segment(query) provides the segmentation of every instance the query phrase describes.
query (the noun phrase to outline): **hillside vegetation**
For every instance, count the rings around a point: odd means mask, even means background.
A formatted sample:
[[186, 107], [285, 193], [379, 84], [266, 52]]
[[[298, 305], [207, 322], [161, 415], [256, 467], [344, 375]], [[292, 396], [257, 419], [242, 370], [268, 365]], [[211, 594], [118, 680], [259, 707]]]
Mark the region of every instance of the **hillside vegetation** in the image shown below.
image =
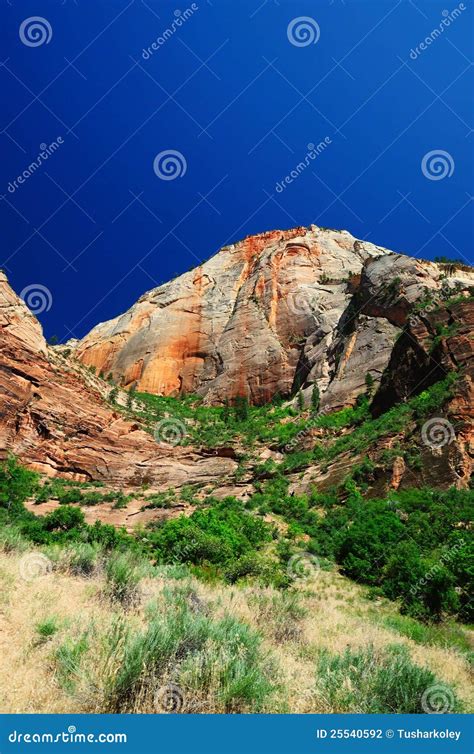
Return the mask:
[[[306, 418], [289, 407], [204, 409], [188, 398], [183, 409], [191, 426], [207, 422], [198, 411], [214, 413], [250, 451], [245, 463], [252, 466], [254, 492], [244, 500], [217, 497], [192, 488], [151, 493], [141, 490], [143, 505], [171, 512], [178, 499], [188, 504], [187, 514], [161, 518], [131, 532], [100, 522], [86, 524], [83, 511], [106, 499], [112, 507], [128, 506], [129, 494], [94, 483], [42, 479], [11, 458], [0, 467], [0, 560], [3, 649], [0, 671], [3, 711], [182, 712], [420, 712], [468, 710], [473, 705], [467, 679], [471, 659], [472, 583], [472, 490], [394, 490], [389, 497], [364, 499], [375, 464], [368, 459], [332, 490], [301, 495], [289, 492], [289, 472], [335, 447], [371, 443], [398, 420], [402, 426], [422, 419], [449, 392], [449, 380], [393, 411], [391, 417], [369, 418], [366, 401], [332, 416]], [[305, 421], [317, 422], [329, 434], [319, 446], [289, 461], [299, 451], [281, 454], [279, 462], [253, 464], [251, 434], [257, 449], [262, 436], [294, 421], [301, 433]], [[46, 515], [36, 516], [23, 503], [36, 500], [35, 511], [54, 496], [58, 505]], [[164, 399], [168, 412], [172, 399], [152, 398], [156, 407]], [[6, 683], [14, 665], [16, 684]], [[295, 435], [284, 429], [286, 444]], [[256, 416], [267, 414], [260, 428]], [[337, 434], [349, 426], [352, 433]]]

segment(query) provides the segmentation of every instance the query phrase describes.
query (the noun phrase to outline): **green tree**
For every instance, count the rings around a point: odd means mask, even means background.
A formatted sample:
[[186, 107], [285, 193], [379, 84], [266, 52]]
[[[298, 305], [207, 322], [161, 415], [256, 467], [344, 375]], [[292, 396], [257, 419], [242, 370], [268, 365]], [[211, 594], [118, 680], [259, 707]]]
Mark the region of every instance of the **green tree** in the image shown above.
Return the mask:
[[311, 406], [314, 413], [318, 413], [320, 406], [320, 392], [317, 383], [314, 383], [312, 392], [311, 397]]
[[44, 519], [44, 526], [47, 531], [69, 531], [72, 529], [80, 528], [84, 525], [85, 519], [83, 512], [79, 508], [66, 505], [60, 507], [46, 515]]
[[246, 396], [238, 396], [235, 400], [234, 408], [234, 412], [235, 418], [237, 422], [244, 422], [248, 420], [249, 416], [249, 405], [248, 400]]
[[127, 399], [127, 408], [132, 411], [134, 404], [134, 402], [136, 394], [136, 386], [134, 382], [130, 387], [128, 392]]
[[22, 503], [36, 491], [38, 484], [38, 475], [35, 473], [21, 466], [12, 455], [6, 461], [0, 464], [0, 508], [15, 509], [22, 509]]

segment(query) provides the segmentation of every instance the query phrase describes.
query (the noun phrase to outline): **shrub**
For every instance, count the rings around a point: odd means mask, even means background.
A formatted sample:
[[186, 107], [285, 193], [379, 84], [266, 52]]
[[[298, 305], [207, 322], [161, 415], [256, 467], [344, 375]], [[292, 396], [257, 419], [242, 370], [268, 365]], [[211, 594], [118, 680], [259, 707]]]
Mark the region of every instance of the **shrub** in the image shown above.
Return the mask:
[[[326, 651], [321, 654], [318, 665], [316, 687], [317, 693], [321, 694], [330, 706], [332, 711], [337, 713], [352, 712], [370, 714], [392, 713], [405, 714], [418, 714], [426, 712], [422, 703], [424, 692], [439, 682], [429, 669], [415, 665], [411, 660], [407, 648], [400, 645], [392, 645], [383, 650], [377, 650], [370, 646], [362, 649], [354, 650], [347, 649], [342, 655], [332, 655]], [[460, 705], [453, 691], [443, 684], [453, 703], [450, 712], [460, 711]]]
[[80, 529], [84, 524], [85, 520], [83, 512], [79, 509], [71, 506], [65, 506], [52, 511], [43, 518], [44, 528], [48, 531], [52, 531], [69, 532], [74, 529]]
[[262, 651], [258, 634], [229, 615], [217, 621], [190, 609], [185, 590], [165, 591], [164, 598], [149, 611], [149, 624], [141, 631], [132, 630], [121, 618], [114, 624], [105, 640], [106, 651], [104, 666], [102, 711], [116, 713], [144, 711], [160, 712], [157, 690], [170, 684], [177, 690], [179, 707], [176, 711], [194, 712], [213, 711], [229, 713], [233, 712], [262, 711], [276, 688], [272, 679], [272, 666]]
[[158, 561], [164, 563], [180, 562], [198, 565], [206, 563], [222, 566], [229, 565], [245, 555], [251, 555], [259, 547], [272, 539], [272, 528], [261, 519], [242, 510], [239, 502], [229, 498], [206, 510], [196, 510], [190, 517], [182, 516], [164, 523], [156, 528], [149, 536], [155, 550]]
[[9, 457], [6, 461], [0, 464], [0, 508], [4, 508], [17, 513], [21, 508], [22, 503], [35, 492], [38, 484], [38, 475], [21, 466], [14, 457]]
[[97, 544], [93, 544], [86, 542], [78, 542], [70, 546], [67, 551], [66, 558], [67, 556], [68, 567], [72, 574], [85, 577], [89, 577], [93, 575], [97, 569], [101, 553], [101, 549]]
[[130, 607], [138, 601], [139, 593], [139, 584], [145, 572], [143, 561], [138, 560], [134, 554], [129, 552], [115, 553], [108, 559], [106, 565], [106, 592], [111, 599], [119, 602], [125, 607]]

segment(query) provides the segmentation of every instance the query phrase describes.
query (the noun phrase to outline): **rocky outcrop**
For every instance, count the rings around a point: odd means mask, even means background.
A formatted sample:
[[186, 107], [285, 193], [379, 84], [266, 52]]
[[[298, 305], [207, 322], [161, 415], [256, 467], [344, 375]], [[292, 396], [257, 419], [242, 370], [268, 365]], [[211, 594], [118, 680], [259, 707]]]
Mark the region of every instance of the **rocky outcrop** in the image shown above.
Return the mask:
[[452, 397], [444, 407], [441, 416], [432, 418], [432, 432], [442, 438], [444, 432], [446, 441], [437, 448], [426, 443], [423, 452], [423, 468], [428, 469], [431, 486], [467, 486], [472, 473], [474, 454], [474, 302], [462, 300], [454, 304], [422, 311], [417, 315], [410, 316], [403, 333], [395, 345], [386, 371], [372, 405], [372, 412], [376, 417], [397, 403], [405, 401], [444, 378], [451, 372], [457, 372], [458, 378], [452, 390]]
[[196, 269], [146, 294], [126, 313], [109, 322], [97, 326], [78, 346], [77, 355], [84, 362], [107, 374], [111, 372], [115, 379], [125, 386], [135, 383], [138, 389], [163, 394], [198, 391], [210, 402], [219, 402], [243, 395], [258, 403], [269, 401], [276, 393], [287, 395], [291, 392], [301, 354], [301, 344], [318, 329], [332, 333], [351, 298], [347, 280], [360, 273], [365, 259], [387, 251], [371, 245], [358, 242], [347, 232], [328, 231], [312, 226], [288, 231], [275, 231], [248, 238], [237, 244], [223, 248], [218, 254]]
[[47, 346], [40, 323], [20, 298], [14, 292], [8, 284], [6, 276], [4, 272], [0, 270], [0, 331], [3, 338], [13, 333], [31, 352], [36, 353], [46, 354]]
[[423, 311], [411, 316], [394, 347], [386, 370], [377, 393], [374, 398], [372, 409], [374, 415], [379, 415], [397, 403], [404, 401], [444, 378], [449, 372], [457, 371], [465, 378], [472, 379], [474, 375], [474, 344], [473, 340], [474, 322], [474, 303], [470, 300]]
[[[37, 321], [0, 275], [0, 459], [12, 452], [31, 467], [49, 475], [61, 475], [80, 480], [103, 480], [116, 487], [148, 485], [158, 490], [188, 484], [209, 485], [220, 494], [248, 495], [253, 480], [250, 472], [239, 484], [234, 474], [240, 463], [235, 447], [202, 450], [160, 443], [107, 402], [110, 386], [91, 372], [90, 365], [125, 386], [165, 395], [199, 391], [209, 403], [220, 403], [242, 395], [259, 404], [277, 395], [294, 396], [299, 389], [308, 403], [315, 383], [321, 392], [321, 410], [328, 411], [352, 404], [367, 389], [366, 375], [371, 374], [374, 416], [434, 384], [452, 370], [461, 373], [450, 404], [444, 410], [455, 428], [456, 439], [438, 454], [425, 447], [422, 468], [416, 475], [400, 457], [390, 470], [383, 469], [373, 490], [425, 484], [467, 486], [472, 467], [473, 385], [473, 302], [465, 296], [474, 284], [472, 268], [419, 261], [355, 239], [348, 233], [310, 227], [261, 234], [225, 248], [202, 266], [144, 295], [126, 314], [97, 327], [82, 341], [55, 348], [47, 345]], [[358, 459], [348, 454], [335, 460], [330, 469], [311, 467], [300, 483], [316, 483], [321, 490], [339, 483]], [[318, 440], [316, 428], [306, 436], [310, 448]], [[458, 304], [445, 304], [453, 293], [460, 294]], [[124, 403], [126, 394], [119, 390], [118, 403]]]
[[277, 394], [288, 397], [301, 386], [308, 401], [315, 381], [322, 395], [322, 407], [329, 409], [351, 404], [364, 389], [367, 370], [377, 385], [388, 362], [397, 336], [414, 304], [426, 295], [457, 284], [464, 289], [474, 284], [474, 273], [456, 269], [448, 277], [440, 265], [415, 260], [354, 238], [350, 233], [313, 227], [264, 233], [226, 247], [201, 266], [145, 294], [127, 313], [94, 328], [76, 347], [77, 358], [106, 375], [110, 373], [121, 386], [164, 395], [192, 392], [204, 395], [206, 403], [219, 403], [246, 395], [252, 403], [266, 403]]
[[146, 484], [156, 488], [179, 487], [185, 484], [216, 484], [230, 475], [238, 463], [231, 458], [202, 455], [195, 449], [159, 444], [136, 424], [124, 420], [121, 414], [110, 409], [89, 376], [47, 347], [39, 324], [19, 298], [15, 295], [2, 275], [0, 282], [1, 317], [0, 322], [0, 459], [12, 452], [29, 467], [51, 476], [60, 475], [79, 480], [105, 480], [116, 486], [138, 486]]

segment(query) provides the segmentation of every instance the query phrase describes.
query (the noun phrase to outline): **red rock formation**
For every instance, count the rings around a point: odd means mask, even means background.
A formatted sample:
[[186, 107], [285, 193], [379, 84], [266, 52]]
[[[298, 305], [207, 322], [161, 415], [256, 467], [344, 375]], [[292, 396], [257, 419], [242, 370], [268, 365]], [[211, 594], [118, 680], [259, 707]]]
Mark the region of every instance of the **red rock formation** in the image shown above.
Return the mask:
[[138, 486], [144, 484], [162, 487], [173, 487], [191, 483], [205, 484], [227, 478], [236, 467], [236, 462], [230, 458], [202, 455], [194, 449], [157, 444], [151, 436], [108, 407], [99, 391], [88, 377], [47, 346], [38, 323], [23, 303], [13, 292], [2, 275], [0, 279], [0, 399], [0, 458], [5, 458], [8, 453], [14, 453], [30, 467], [48, 475], [61, 475], [78, 480], [105, 480], [116, 486]]
[[77, 358], [107, 374], [111, 372], [117, 382], [126, 387], [134, 383], [138, 390], [167, 395], [191, 392], [201, 393], [207, 403], [219, 403], [245, 394], [254, 403], [268, 402], [276, 393], [287, 397], [296, 385], [307, 387], [306, 398], [310, 395], [312, 383], [317, 382], [325, 409], [351, 405], [365, 388], [365, 375], [368, 370], [377, 385], [388, 362], [396, 338], [414, 304], [429, 292], [435, 294], [444, 286], [466, 288], [474, 283], [474, 272], [454, 269], [447, 278], [442, 266], [416, 260], [358, 240], [345, 231], [335, 231], [313, 227], [258, 234], [223, 250], [199, 267], [145, 294], [127, 313], [94, 328], [77, 346]]

